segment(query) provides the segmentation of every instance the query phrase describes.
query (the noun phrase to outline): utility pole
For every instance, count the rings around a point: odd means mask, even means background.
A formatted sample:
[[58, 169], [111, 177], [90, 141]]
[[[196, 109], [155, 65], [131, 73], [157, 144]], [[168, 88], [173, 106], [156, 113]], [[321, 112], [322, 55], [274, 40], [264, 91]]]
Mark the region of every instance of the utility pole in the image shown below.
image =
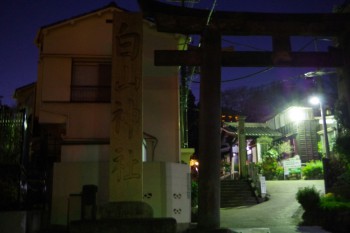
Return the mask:
[[188, 77], [187, 66], [180, 66], [181, 72], [180, 71], [181, 76], [180, 97], [180, 114], [181, 118], [180, 122], [181, 134], [181, 147], [184, 148], [188, 148], [188, 97], [188, 88], [189, 90], [187, 78], [188, 80]]

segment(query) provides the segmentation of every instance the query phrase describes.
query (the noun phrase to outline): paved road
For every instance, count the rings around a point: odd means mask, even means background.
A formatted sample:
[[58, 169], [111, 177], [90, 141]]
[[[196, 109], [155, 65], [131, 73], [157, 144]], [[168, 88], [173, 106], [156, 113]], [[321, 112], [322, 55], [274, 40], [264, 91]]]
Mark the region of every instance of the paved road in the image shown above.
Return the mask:
[[324, 181], [322, 180], [311, 181], [299, 180], [290, 180], [288, 181], [267, 181], [267, 191], [270, 195], [270, 200], [253, 206], [230, 208], [221, 209], [221, 227], [229, 228], [237, 232], [244, 233], [293, 233], [297, 232], [320, 233], [324, 233], [328, 232], [317, 226], [298, 226], [302, 221], [303, 210], [299, 203], [295, 200], [295, 195], [299, 188], [309, 186], [314, 186], [324, 194]]

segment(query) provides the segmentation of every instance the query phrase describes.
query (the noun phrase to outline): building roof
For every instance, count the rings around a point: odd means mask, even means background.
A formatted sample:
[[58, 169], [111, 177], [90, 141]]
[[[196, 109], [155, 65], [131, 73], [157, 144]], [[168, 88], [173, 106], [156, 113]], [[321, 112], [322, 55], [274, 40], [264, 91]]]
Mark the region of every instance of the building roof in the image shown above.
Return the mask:
[[246, 136], [267, 136], [274, 137], [281, 136], [281, 133], [272, 129], [271, 129], [267, 127], [247, 127], [245, 128]]
[[[36, 45], [37, 43], [37, 47], [40, 43], [40, 34], [44, 32], [43, 31], [57, 27], [61, 26], [59, 25], [70, 24], [76, 20], [80, 20], [95, 14], [99, 15], [105, 12], [116, 12], [114, 11], [121, 12], [130, 12], [130, 11], [124, 8], [118, 6], [115, 2], [112, 2], [100, 8], [87, 12], [64, 19], [58, 21], [47, 25], [41, 26], [37, 34], [35, 40]], [[148, 18], [144, 16], [144, 20], [148, 22], [153, 23], [153, 19]]]
[[[270, 128], [264, 123], [245, 123], [245, 135], [247, 136], [258, 137], [262, 136], [275, 137], [279, 137], [283, 135], [279, 132]], [[224, 128], [232, 132], [237, 132], [238, 126], [238, 122], [226, 122], [223, 124], [227, 127]]]
[[40, 28], [36, 36], [35, 42], [38, 46], [40, 43], [41, 37], [40, 35], [46, 30], [57, 27], [61, 25], [68, 24], [73, 22], [77, 20], [80, 20], [95, 14], [101, 14], [105, 12], [116, 11], [129, 12], [129, 11], [125, 9], [118, 6], [117, 5], [116, 3], [112, 2], [107, 5], [89, 12], [84, 13], [65, 19], [59, 21], [40, 27]]
[[87, 12], [77, 15], [73, 16], [69, 18], [60, 20], [56, 22], [46, 25], [42, 26], [41, 29], [47, 28], [52, 26], [66, 22], [71, 22], [69, 21], [73, 20], [92, 14], [97, 13], [103, 11], [105, 11], [111, 8], [114, 9], [121, 10], [119, 11], [129, 12], [129, 11], [125, 9], [118, 6], [117, 5], [115, 2], [112, 2], [100, 8]]

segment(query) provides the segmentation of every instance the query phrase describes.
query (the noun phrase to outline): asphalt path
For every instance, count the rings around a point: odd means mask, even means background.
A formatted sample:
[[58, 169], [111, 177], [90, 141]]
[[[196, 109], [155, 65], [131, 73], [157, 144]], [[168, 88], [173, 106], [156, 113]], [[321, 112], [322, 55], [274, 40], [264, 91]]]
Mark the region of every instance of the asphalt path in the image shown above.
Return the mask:
[[231, 208], [222, 208], [220, 212], [220, 221], [221, 227], [231, 229], [236, 232], [243, 233], [292, 233], [296, 232], [319, 233], [325, 233], [329, 232], [318, 226], [302, 226], [302, 215], [304, 211], [295, 198], [298, 189], [304, 187], [311, 187], [313, 186], [323, 194], [324, 192], [324, 180], [318, 180], [310, 181], [302, 180], [287, 180], [283, 181], [266, 181], [267, 192], [271, 198], [267, 201], [256, 205]]

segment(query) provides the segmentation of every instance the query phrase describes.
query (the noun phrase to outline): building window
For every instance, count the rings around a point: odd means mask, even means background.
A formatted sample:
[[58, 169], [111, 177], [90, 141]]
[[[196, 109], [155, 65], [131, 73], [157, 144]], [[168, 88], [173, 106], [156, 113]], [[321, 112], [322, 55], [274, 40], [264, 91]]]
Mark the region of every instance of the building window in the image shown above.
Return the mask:
[[111, 96], [111, 65], [110, 61], [99, 61], [75, 60], [73, 62], [72, 71], [71, 94], [71, 102], [110, 102]]

